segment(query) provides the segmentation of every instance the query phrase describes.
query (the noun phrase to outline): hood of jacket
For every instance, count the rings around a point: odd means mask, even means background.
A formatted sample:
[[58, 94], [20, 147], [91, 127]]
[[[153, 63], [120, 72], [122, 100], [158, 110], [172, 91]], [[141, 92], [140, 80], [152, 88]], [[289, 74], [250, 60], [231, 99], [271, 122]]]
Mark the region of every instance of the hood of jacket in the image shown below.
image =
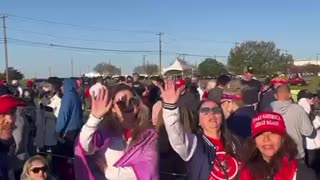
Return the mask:
[[307, 98], [301, 98], [298, 102], [298, 103], [302, 108], [303, 106], [303, 108], [307, 113], [308, 115], [311, 111], [311, 107], [309, 103]]
[[65, 92], [76, 91], [76, 81], [72, 79], [65, 79], [63, 82], [64, 93]]
[[291, 101], [275, 101], [271, 103], [271, 107], [273, 111], [276, 111], [282, 115], [286, 114], [289, 108], [292, 103]]

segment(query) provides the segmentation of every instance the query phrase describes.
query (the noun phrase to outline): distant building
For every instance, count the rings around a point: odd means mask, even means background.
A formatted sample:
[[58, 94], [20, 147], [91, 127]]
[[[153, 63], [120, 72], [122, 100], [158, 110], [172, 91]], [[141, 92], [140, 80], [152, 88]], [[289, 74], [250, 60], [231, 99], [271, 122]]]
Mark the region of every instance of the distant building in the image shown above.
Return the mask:
[[294, 65], [297, 66], [302, 66], [310, 64], [317, 65], [317, 64], [320, 65], [320, 64], [319, 60], [317, 63], [317, 60], [294, 60]]

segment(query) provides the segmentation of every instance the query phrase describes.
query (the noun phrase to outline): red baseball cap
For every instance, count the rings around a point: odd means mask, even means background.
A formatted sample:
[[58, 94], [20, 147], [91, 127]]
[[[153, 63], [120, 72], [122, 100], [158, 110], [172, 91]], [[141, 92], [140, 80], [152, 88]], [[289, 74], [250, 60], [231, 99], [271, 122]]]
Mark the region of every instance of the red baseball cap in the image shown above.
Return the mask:
[[177, 88], [178, 88], [182, 86], [186, 85], [186, 84], [185, 80], [181, 79], [177, 79], [175, 83], [176, 87]]
[[232, 100], [241, 101], [243, 97], [241, 95], [234, 93], [226, 93], [224, 92], [221, 97], [221, 100]]
[[28, 80], [26, 84], [27, 84], [27, 87], [29, 87], [33, 86], [33, 81], [32, 80]]
[[280, 85], [284, 84], [287, 84], [288, 82], [286, 78], [282, 76], [277, 76], [279, 77], [276, 77], [271, 80], [271, 84], [275, 85], [276, 84], [282, 84]]
[[14, 108], [18, 106], [25, 106], [25, 103], [21, 100], [20, 100], [15, 97], [11, 95], [4, 95], [0, 96], [0, 114], [6, 113], [7, 112], [13, 108]]
[[269, 131], [282, 135], [286, 133], [286, 129], [283, 117], [279, 114], [274, 112], [268, 111], [264, 111], [260, 113], [259, 113], [253, 117], [251, 125], [251, 130], [252, 136], [253, 138], [259, 134], [264, 132]]

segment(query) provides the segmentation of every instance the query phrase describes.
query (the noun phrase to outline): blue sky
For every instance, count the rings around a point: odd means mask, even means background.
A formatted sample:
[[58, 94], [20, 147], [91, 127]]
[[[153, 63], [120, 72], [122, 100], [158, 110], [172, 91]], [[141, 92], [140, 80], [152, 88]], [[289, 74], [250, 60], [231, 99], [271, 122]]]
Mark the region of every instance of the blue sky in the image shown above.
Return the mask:
[[[158, 51], [158, 39], [157, 32], [164, 32], [163, 41], [163, 67], [168, 66], [176, 57], [175, 52], [192, 54], [226, 56], [217, 59], [225, 63], [230, 49], [234, 46], [233, 42], [241, 42], [247, 40], [256, 40], [275, 41], [279, 48], [286, 49], [297, 59], [304, 59], [315, 58], [315, 54], [320, 51], [319, 42], [320, 44], [320, 1], [298, 1], [280, 0], [259, 1], [249, 0], [245, 1], [231, 0], [220, 1], [216, 0], [199, 1], [179, 0], [152, 0], [84, 1], [61, 0], [49, 1], [10, 1], [1, 0], [0, 5], [0, 14], [8, 14], [7, 23], [7, 30], [8, 38], [38, 42], [48, 44], [52, 43], [61, 45], [108, 49], [145, 50]], [[158, 63], [158, 53], [134, 53], [122, 54], [98, 52], [74, 51], [58, 48], [27, 46], [8, 43], [10, 65], [19, 69], [28, 77], [47, 77], [50, 66], [52, 75], [61, 76], [71, 76], [70, 59], [74, 59], [74, 74], [78, 75], [92, 69], [98, 62], [106, 62], [110, 59], [112, 64], [122, 68], [124, 73], [131, 73], [133, 68], [142, 63], [142, 55], [146, 54], [146, 60], [150, 63]], [[96, 29], [90, 29], [31, 20], [24, 17], [78, 25], [89, 27], [96, 27]], [[186, 60], [193, 64], [200, 63], [203, 58], [186, 56]], [[0, 62], [4, 62], [3, 46], [0, 42]], [[0, 63], [0, 69], [4, 70], [4, 63]], [[0, 38], [4, 38], [1, 31]]]

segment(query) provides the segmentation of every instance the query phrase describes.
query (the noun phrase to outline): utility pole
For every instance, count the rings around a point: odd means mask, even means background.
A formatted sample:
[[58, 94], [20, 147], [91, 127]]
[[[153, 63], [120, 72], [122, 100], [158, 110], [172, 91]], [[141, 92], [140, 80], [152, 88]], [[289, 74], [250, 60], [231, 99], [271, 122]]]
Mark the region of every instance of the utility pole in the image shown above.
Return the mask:
[[317, 77], [319, 72], [319, 68], [318, 59], [319, 53], [316, 53], [316, 75]]
[[164, 33], [160, 32], [158, 33], [160, 34], [156, 34], [159, 36], [159, 73], [161, 76], [162, 64], [162, 35], [164, 35]]
[[75, 76], [74, 75], [73, 70], [73, 56], [71, 59], [71, 77]]
[[8, 56], [7, 43], [6, 28], [6, 23], [5, 21], [7, 16], [4, 16], [2, 17], [3, 21], [3, 27], [4, 39], [4, 43], [5, 59], [6, 75], [6, 79], [7, 83], [9, 83], [9, 79], [8, 64]]
[[143, 64], [144, 74], [146, 71], [146, 59], [145, 61], [146, 55], [143, 55]]

